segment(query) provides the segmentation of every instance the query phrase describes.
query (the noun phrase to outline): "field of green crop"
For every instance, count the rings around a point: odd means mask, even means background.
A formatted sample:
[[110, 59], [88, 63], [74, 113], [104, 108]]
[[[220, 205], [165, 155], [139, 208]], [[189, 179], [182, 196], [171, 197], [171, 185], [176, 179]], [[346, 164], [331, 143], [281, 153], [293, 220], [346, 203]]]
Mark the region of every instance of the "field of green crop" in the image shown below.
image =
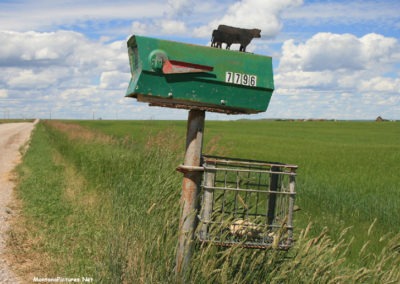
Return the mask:
[[[93, 277], [97, 283], [172, 283], [176, 281], [174, 271], [179, 214], [179, 199], [182, 176], [174, 170], [182, 161], [184, 152], [186, 121], [84, 121], [70, 122], [48, 121], [38, 125], [23, 163], [18, 170], [20, 182], [17, 192], [22, 216], [13, 227], [9, 241], [21, 274], [30, 282], [34, 276]], [[400, 200], [398, 194], [400, 179], [398, 173], [400, 158], [400, 122], [332, 122], [252, 121], [206, 121], [205, 132], [204, 153], [210, 154], [295, 164], [299, 166], [296, 182], [296, 203], [302, 208], [295, 216], [295, 245], [289, 252], [249, 250], [238, 247], [225, 248], [197, 245], [187, 277], [193, 283], [352, 283], [359, 282], [386, 283], [400, 282]]]

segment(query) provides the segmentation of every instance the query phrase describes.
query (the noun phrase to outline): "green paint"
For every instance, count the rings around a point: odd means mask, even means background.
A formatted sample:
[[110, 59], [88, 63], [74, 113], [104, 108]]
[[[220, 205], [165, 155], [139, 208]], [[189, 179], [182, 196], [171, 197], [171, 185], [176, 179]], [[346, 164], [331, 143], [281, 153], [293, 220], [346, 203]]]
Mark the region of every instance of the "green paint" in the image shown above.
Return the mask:
[[[126, 95], [152, 104], [170, 107], [195, 108], [227, 113], [256, 113], [266, 111], [274, 89], [272, 63], [271, 57], [216, 48], [182, 43], [138, 36], [132, 36], [128, 41], [128, 48], [132, 77]], [[162, 68], [166, 60], [183, 62], [191, 64], [212, 67], [211, 71], [177, 74], [164, 74]], [[241, 74], [241, 84], [233, 83], [239, 76], [235, 74]], [[227, 82], [229, 76], [228, 72], [232, 72], [232, 82]]]

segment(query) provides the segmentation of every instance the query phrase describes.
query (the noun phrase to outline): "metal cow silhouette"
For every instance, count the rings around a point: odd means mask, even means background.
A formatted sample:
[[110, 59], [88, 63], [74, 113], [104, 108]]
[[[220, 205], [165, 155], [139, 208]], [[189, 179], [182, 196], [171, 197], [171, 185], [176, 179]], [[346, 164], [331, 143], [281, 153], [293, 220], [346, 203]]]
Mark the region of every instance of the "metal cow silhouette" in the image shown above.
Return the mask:
[[245, 52], [246, 48], [253, 38], [261, 38], [261, 29], [245, 29], [224, 25], [219, 25], [217, 30], [213, 30], [211, 42], [211, 47], [222, 48], [222, 43], [226, 43], [226, 49], [230, 49], [231, 44], [236, 43], [240, 43], [240, 51]]

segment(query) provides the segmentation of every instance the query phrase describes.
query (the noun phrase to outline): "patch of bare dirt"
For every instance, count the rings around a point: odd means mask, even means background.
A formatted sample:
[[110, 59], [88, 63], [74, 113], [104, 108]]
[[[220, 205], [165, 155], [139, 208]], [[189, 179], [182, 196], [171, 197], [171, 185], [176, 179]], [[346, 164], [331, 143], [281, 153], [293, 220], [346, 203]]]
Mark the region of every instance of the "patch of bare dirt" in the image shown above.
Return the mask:
[[21, 283], [21, 280], [15, 275], [6, 259], [6, 242], [7, 234], [10, 225], [11, 219], [16, 213], [11, 205], [13, 201], [13, 190], [15, 185], [14, 182], [13, 170], [17, 164], [21, 161], [21, 153], [24, 147], [27, 147], [31, 133], [37, 121], [33, 123], [28, 122], [24, 123], [12, 123], [0, 124], [0, 283]]

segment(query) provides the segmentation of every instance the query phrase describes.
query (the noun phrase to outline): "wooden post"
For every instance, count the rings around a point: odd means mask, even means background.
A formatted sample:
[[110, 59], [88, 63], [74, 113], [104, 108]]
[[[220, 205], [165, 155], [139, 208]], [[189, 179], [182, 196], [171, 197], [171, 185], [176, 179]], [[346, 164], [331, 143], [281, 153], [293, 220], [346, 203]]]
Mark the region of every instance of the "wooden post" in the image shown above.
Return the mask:
[[194, 232], [198, 223], [197, 214], [199, 207], [199, 201], [200, 187], [202, 175], [202, 171], [190, 170], [189, 167], [200, 167], [202, 148], [204, 127], [205, 115], [205, 111], [195, 110], [190, 110], [188, 118], [186, 144], [186, 149], [184, 161], [184, 166], [189, 169], [184, 171], [184, 176], [182, 186], [182, 193], [180, 202], [182, 215], [181, 216], [179, 226], [179, 236], [176, 260], [176, 275], [181, 278], [182, 282], [185, 282], [183, 278], [190, 262], [193, 251], [193, 246]]

